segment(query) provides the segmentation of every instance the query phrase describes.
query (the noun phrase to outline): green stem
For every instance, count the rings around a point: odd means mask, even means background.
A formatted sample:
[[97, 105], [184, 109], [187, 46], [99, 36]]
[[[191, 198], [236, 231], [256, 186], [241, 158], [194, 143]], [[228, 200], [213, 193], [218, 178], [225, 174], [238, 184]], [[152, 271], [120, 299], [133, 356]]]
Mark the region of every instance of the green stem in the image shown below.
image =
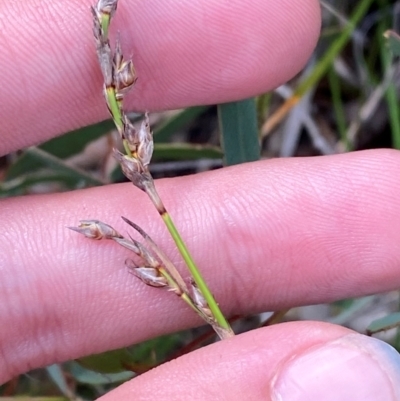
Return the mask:
[[180, 286], [166, 268], [159, 268], [159, 271], [161, 275], [165, 277], [168, 282], [169, 287], [174, 290], [180, 298], [190, 306], [194, 311], [202, 316], [202, 318], [205, 318], [204, 315], [203, 311], [196, 306], [193, 302], [191, 298], [188, 293], [184, 292], [182, 292], [182, 290]]
[[187, 265], [190, 272], [199, 289], [207, 302], [210, 309], [218, 324], [223, 328], [227, 330], [231, 330], [230, 326], [221, 311], [215, 299], [209, 289], [207, 285], [187, 248], [179, 233], [170, 216], [167, 212], [165, 212], [161, 215], [179, 251]]
[[313, 86], [315, 86], [325, 74], [341, 50], [345, 47], [355, 28], [359, 22], [368, 10], [373, 0], [361, 0], [341, 34], [334, 42], [315, 66], [311, 74], [303, 81], [297, 87], [292, 96], [283, 103], [270, 117], [264, 124], [262, 128], [262, 136], [264, 137], [270, 133], [282, 120], [287, 114]]
[[351, 150], [351, 144], [347, 136], [346, 121], [345, 112], [341, 96], [341, 84], [338, 76], [332, 66], [328, 71], [328, 80], [331, 91], [334, 114], [335, 114], [337, 128], [340, 134], [341, 140], [347, 152]]
[[301, 97], [312, 87], [319, 82], [330, 66], [335, 58], [347, 43], [351, 35], [359, 22], [368, 10], [373, 0], [363, 0], [358, 3], [358, 5], [340, 36], [334, 42], [329, 49], [316, 65], [311, 75], [302, 82], [295, 91], [294, 95], [300, 97]]
[[[388, 113], [391, 130], [393, 148], [400, 149], [400, 114], [399, 110], [400, 104], [397, 93], [396, 87], [393, 77], [385, 92], [385, 98], [388, 108]], [[384, 32], [389, 28], [387, 19], [382, 19], [378, 26], [379, 43], [381, 60], [384, 75], [388, 73], [393, 66], [393, 58], [392, 54], [387, 47], [384, 36]], [[377, 3], [381, 5], [382, 9], [389, 6], [388, 1], [382, 0]]]

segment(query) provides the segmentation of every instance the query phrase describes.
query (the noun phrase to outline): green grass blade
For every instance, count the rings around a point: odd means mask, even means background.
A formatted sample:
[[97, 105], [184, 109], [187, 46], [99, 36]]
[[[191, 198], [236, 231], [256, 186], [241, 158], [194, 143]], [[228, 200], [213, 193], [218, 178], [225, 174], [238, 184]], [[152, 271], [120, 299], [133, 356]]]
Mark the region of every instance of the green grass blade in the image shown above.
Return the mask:
[[215, 146], [209, 145], [202, 145], [186, 143], [163, 143], [161, 144], [155, 144], [154, 151], [154, 159], [159, 160], [159, 159], [166, 160], [186, 160], [213, 159], [220, 159], [224, 156], [220, 148]]
[[389, 30], [384, 33], [384, 37], [386, 38], [388, 47], [394, 56], [400, 56], [400, 35], [392, 30]]
[[358, 3], [356, 8], [342, 33], [333, 43], [325, 54], [316, 65], [311, 75], [307, 78], [299, 85], [294, 94], [295, 96], [300, 97], [312, 87], [317, 84], [320, 79], [325, 75], [335, 58], [342, 50], [349, 40], [354, 30], [359, 22], [367, 12], [373, 0], [360, 0]]
[[399, 111], [400, 104], [397, 97], [396, 89], [395, 85], [389, 85], [386, 91], [385, 95], [385, 99], [388, 106], [389, 118], [391, 129], [393, 147], [396, 149], [400, 149], [400, 109]]
[[32, 173], [25, 174], [11, 180], [0, 182], [0, 198], [23, 195], [27, 194], [35, 185], [50, 184], [59, 184], [63, 188], [71, 190], [81, 186], [82, 181], [73, 177], [69, 174], [61, 173], [48, 169], [42, 169], [44, 170], [39, 170]]
[[347, 152], [351, 150], [351, 144], [347, 136], [347, 128], [345, 112], [345, 108], [342, 99], [341, 87], [341, 83], [339, 78], [334, 69], [335, 68], [330, 68], [328, 72], [328, 79], [332, 97], [333, 110], [335, 115], [336, 122], [337, 128], [339, 132], [341, 140]]
[[32, 147], [26, 150], [27, 155], [33, 164], [37, 164], [42, 166], [49, 167], [58, 172], [68, 174], [72, 178], [79, 180], [85, 183], [85, 185], [97, 186], [106, 184], [106, 183], [90, 175], [81, 169], [69, 166], [62, 160], [38, 148]]
[[115, 128], [112, 120], [111, 119], [72, 131], [61, 136], [48, 141], [39, 146], [39, 148], [51, 154], [60, 158], [66, 158], [77, 154], [84, 150], [85, 147], [91, 142], [109, 133]]
[[256, 109], [258, 124], [258, 128], [260, 129], [261, 128], [269, 110], [273, 92], [268, 92], [257, 97], [256, 100]]
[[70, 399], [77, 399], [76, 395], [67, 381], [66, 376], [60, 364], [53, 364], [45, 368], [51, 380], [56, 386], [63, 395]]
[[168, 142], [173, 134], [174, 134], [180, 129], [187, 125], [191, 122], [197, 117], [204, 113], [210, 106], [198, 106], [194, 107], [188, 108], [178, 113], [174, 116], [170, 118], [154, 130], [154, 140], [158, 143], [164, 142]]
[[367, 334], [370, 335], [393, 328], [398, 327], [400, 326], [400, 312], [397, 312], [390, 314], [382, 318], [380, 318], [372, 322], [367, 328]]
[[223, 145], [225, 161], [226, 165], [231, 165], [258, 160], [260, 157], [260, 147], [257, 123], [256, 107], [254, 98], [235, 102], [222, 104], [218, 105], [218, 114], [221, 134]]
[[[42, 144], [38, 148], [46, 153], [61, 159], [75, 155], [81, 152], [88, 144], [104, 135], [114, 128], [113, 120], [108, 120], [93, 125], [72, 131]], [[8, 169], [6, 175], [6, 180], [9, 180], [17, 178], [24, 174], [33, 172], [47, 165], [46, 160], [42, 160], [39, 158], [30, 157], [29, 151], [23, 153]]]
[[315, 86], [328, 71], [337, 55], [340, 53], [348, 42], [357, 25], [367, 12], [373, 1], [374, 0], [361, 0], [353, 13], [344, 29], [338, 38], [335, 40], [315, 66], [311, 74], [300, 83], [291, 97], [284, 102], [269, 118], [264, 124], [261, 130], [263, 138], [270, 133], [282, 120], [287, 114], [311, 88]]
[[[398, 98], [396, 85], [394, 81], [394, 77], [392, 76], [391, 82], [388, 86], [385, 93], [385, 98], [388, 108], [388, 113], [391, 130], [393, 148], [400, 149], [400, 103]], [[386, 25], [385, 20], [382, 20], [378, 27], [379, 34], [381, 64], [383, 68], [384, 74], [388, 74], [393, 67], [393, 50], [394, 44], [391, 42], [391, 50], [386, 47], [385, 32]], [[387, 1], [382, 3], [386, 5]]]
[[65, 370], [79, 383], [94, 386], [99, 386], [122, 383], [133, 378], [136, 375], [132, 372], [128, 371], [124, 371], [117, 373], [99, 373], [89, 369], [84, 368], [80, 364], [75, 361], [71, 361], [63, 365]]

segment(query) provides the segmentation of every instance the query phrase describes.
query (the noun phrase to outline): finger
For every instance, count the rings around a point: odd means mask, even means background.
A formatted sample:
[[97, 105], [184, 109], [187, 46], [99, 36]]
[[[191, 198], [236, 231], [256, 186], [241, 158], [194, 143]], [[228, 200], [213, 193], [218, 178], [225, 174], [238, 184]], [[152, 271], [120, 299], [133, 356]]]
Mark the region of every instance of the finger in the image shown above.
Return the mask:
[[[400, 160], [398, 151], [369, 151], [328, 157], [264, 161], [184, 178], [157, 181], [157, 186], [166, 205], [223, 309], [227, 315], [279, 309], [297, 305], [324, 302], [394, 289], [400, 286], [399, 216], [397, 206], [399, 188]], [[0, 217], [4, 228], [0, 233], [2, 277], [0, 284], [1, 325], [0, 340], [5, 364], [12, 373], [36, 366], [121, 346], [200, 323], [193, 313], [173, 294], [146, 286], [127, 273], [123, 262], [131, 254], [114, 243], [91, 241], [65, 229], [83, 218], [98, 218], [126, 234], [127, 229], [118, 216], [125, 215], [145, 229], [176, 263], [186, 278], [188, 274], [159, 217], [144, 194], [129, 185], [124, 184], [48, 196], [24, 197], [1, 202]]]
[[[127, 102], [128, 107], [140, 110], [176, 108], [198, 104], [209, 104], [253, 96], [267, 91], [292, 77], [304, 65], [316, 43], [320, 22], [318, 0], [279, 1], [254, 0], [251, 5], [239, 0], [224, 3], [207, 0], [180, 3], [156, 0], [141, 2], [130, 0], [121, 0], [112, 30], [120, 30], [124, 54], [128, 57], [133, 56], [139, 79]], [[36, 1], [15, 2], [7, 0], [0, 3], [0, 18], [4, 19], [0, 33], [0, 38], [3, 48], [0, 60], [0, 82], [2, 88], [13, 88], [0, 92], [0, 118], [2, 122], [2, 140], [0, 146], [0, 154], [47, 139], [56, 134], [107, 118], [107, 111], [101, 94], [102, 80], [95, 53], [90, 9], [93, 0], [42, 1], [39, 8]]]
[[269, 400], [273, 401], [346, 400], [359, 401], [398, 400], [400, 396], [400, 359], [397, 351], [384, 342], [354, 333], [344, 328], [315, 322], [296, 322], [253, 331], [199, 350], [155, 369], [123, 385], [101, 398], [102, 401], [127, 400], [134, 398], [138, 400], [217, 400]]

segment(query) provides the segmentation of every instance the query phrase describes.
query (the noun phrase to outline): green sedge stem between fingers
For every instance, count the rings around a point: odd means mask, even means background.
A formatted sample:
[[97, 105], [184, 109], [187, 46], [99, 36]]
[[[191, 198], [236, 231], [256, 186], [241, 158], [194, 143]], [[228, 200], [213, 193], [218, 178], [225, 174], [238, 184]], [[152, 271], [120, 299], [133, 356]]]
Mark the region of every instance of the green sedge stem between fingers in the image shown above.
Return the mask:
[[193, 278], [206, 301], [214, 317], [218, 323], [221, 327], [227, 330], [231, 330], [230, 326], [228, 322], [225, 318], [220, 309], [215, 299], [210, 291], [201, 274], [179, 233], [170, 216], [166, 211], [161, 216], [165, 223], [172, 237], [189, 269], [190, 273], [192, 274]]

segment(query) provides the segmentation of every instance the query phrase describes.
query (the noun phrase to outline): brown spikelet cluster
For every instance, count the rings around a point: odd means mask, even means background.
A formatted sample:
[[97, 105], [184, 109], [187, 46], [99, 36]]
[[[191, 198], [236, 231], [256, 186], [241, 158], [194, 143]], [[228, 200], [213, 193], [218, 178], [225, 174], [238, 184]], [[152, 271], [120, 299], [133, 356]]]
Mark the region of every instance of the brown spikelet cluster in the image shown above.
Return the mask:
[[127, 249], [133, 252], [138, 258], [140, 262], [136, 262], [132, 259], [127, 259], [125, 263], [131, 273], [148, 285], [154, 287], [163, 287], [179, 296], [190, 306], [208, 323], [215, 327], [215, 322], [206, 301], [192, 279], [189, 284], [190, 290], [180, 274], [168, 257], [161, 250], [151, 238], [137, 225], [126, 218], [122, 217], [124, 221], [138, 232], [144, 241], [145, 245], [137, 241], [131, 237], [129, 239], [120, 234], [119, 232], [109, 225], [97, 220], [81, 220], [79, 227], [68, 227], [72, 230], [84, 235], [87, 238], [99, 240], [105, 239], [112, 240]]

